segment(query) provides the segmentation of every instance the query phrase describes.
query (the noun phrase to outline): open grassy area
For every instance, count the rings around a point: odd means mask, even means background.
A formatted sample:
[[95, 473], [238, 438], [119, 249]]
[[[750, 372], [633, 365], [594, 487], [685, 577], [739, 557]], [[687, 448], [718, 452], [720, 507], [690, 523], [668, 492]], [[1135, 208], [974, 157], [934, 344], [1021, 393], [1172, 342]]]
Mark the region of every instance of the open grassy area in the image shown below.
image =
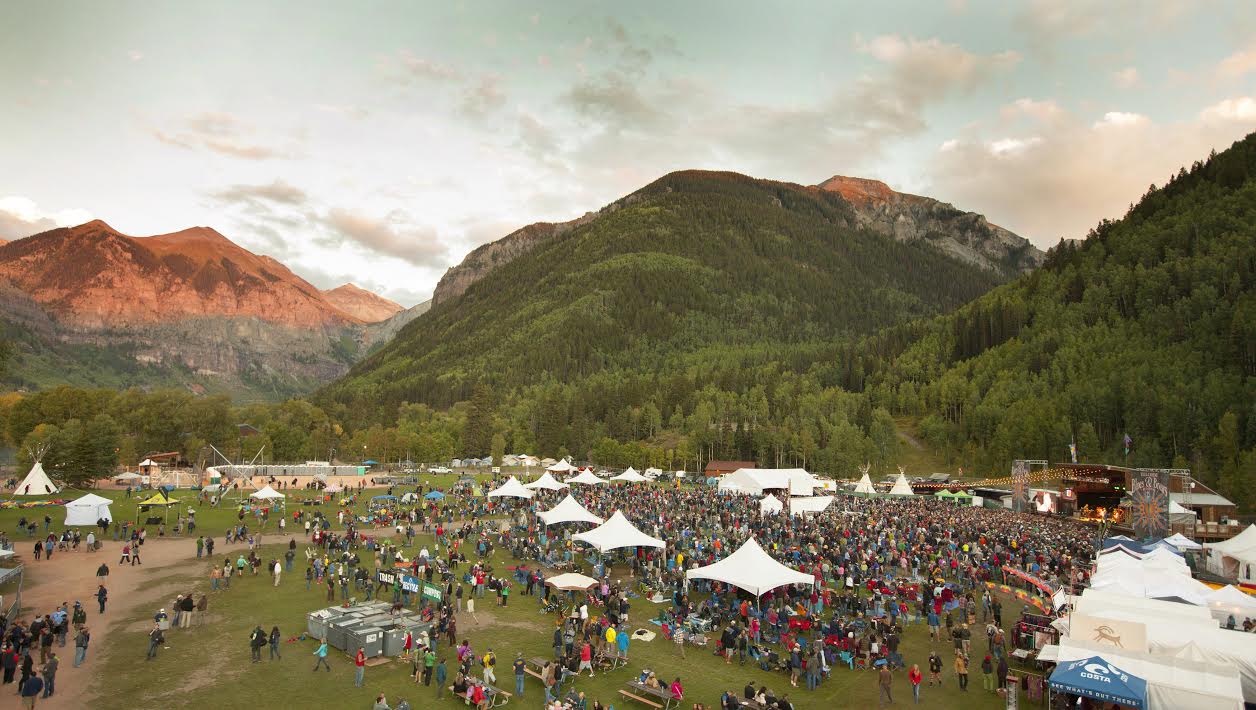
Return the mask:
[[[249, 664], [248, 634], [256, 623], [266, 630], [277, 624], [286, 638], [305, 631], [305, 613], [326, 606], [325, 589], [306, 590], [300, 564], [275, 588], [266, 574], [236, 580], [230, 589], [210, 594], [210, 623], [194, 630], [172, 630], [168, 635], [168, 646], [153, 663], [144, 662], [152, 613], [180, 591], [208, 589], [208, 562], [192, 560], [161, 571], [145, 588], [161, 587], [160, 599], [131, 613], [111, 640], [102, 668], [97, 670], [95, 708], [102, 710], [132, 710], [138, 707], [189, 708], [299, 707], [367, 710], [378, 692], [385, 692], [391, 704], [404, 697], [415, 707], [463, 707], [460, 700], [435, 701], [435, 688], [416, 685], [405, 675], [410, 666], [394, 660], [367, 670], [365, 688], [354, 688], [351, 659], [335, 651], [330, 658], [332, 672], [313, 673], [315, 641], [282, 644], [283, 660]], [[637, 705], [615, 692], [642, 668], [651, 668], [667, 679], [680, 675], [686, 688], [686, 710], [694, 701], [716, 706], [723, 689], [741, 689], [747, 681], [770, 686], [779, 694], [787, 691], [798, 708], [871, 707], [877, 703], [876, 675], [840, 668], [816, 692], [790, 688], [786, 675], [761, 671], [751, 666], [726, 665], [707, 650], [690, 648], [682, 660], [672, 643], [659, 636], [652, 643], [632, 642], [628, 667], [593, 678], [581, 677], [575, 686], [589, 697], [622, 708]], [[536, 598], [516, 593], [504, 609], [490, 595], [479, 602], [475, 616], [459, 614], [459, 636], [470, 640], [478, 652], [491, 646], [499, 657], [498, 686], [513, 691], [512, 661], [517, 651], [527, 656], [549, 656], [551, 632], [558, 617], [539, 613]], [[948, 662], [943, 688], [923, 688], [922, 703], [932, 707], [1001, 708], [994, 694], [982, 693], [980, 671], [974, 672], [968, 693], [959, 691], [949, 665], [950, 653], [946, 647], [938, 649]], [[929, 649], [926, 626], [918, 624], [908, 628], [901, 649], [908, 663], [925, 663]], [[512, 700], [511, 707], [538, 708], [544, 695], [539, 681], [527, 677], [525, 699]], [[659, 630], [646, 622], [659, 608], [639, 598], [633, 600], [632, 626]], [[895, 704], [910, 704], [910, 691], [905, 672], [895, 673]], [[451, 648], [440, 646], [449, 660], [450, 683], [457, 665]], [[504, 552], [492, 558], [498, 569], [514, 562]], [[282, 554], [279, 546], [262, 549], [263, 560]], [[431, 544], [430, 538], [419, 537], [419, 544]]]

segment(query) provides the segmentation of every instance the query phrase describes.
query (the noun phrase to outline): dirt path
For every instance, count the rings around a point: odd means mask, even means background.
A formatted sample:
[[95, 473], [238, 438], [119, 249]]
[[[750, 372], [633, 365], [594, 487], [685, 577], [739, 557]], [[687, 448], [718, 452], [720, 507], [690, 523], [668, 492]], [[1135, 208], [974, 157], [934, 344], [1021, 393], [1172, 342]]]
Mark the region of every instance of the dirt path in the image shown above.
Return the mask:
[[[110, 636], [117, 629], [118, 621], [128, 616], [140, 605], [151, 604], [159, 608], [179, 591], [169, 584], [152, 584], [153, 580], [170, 575], [196, 572], [195, 539], [149, 539], [143, 546], [142, 565], [117, 565], [123, 542], [105, 541], [101, 551], [94, 553], [80, 551], [54, 554], [52, 561], [34, 562], [28, 558], [22, 596], [22, 620], [31, 621], [37, 613], [51, 613], [59, 603], [80, 601], [88, 613], [87, 624], [91, 637], [86, 661], [80, 668], [73, 668], [73, 630], [64, 648], [53, 646], [60, 659], [55, 695], [38, 703], [40, 710], [69, 710], [87, 707], [96, 673], [110, 647]], [[97, 588], [96, 571], [102, 562], [109, 565], [110, 573], [105, 583], [109, 593], [105, 615], [99, 615], [95, 594]], [[219, 558], [223, 552], [247, 548], [247, 542], [227, 545], [217, 538], [214, 555]], [[276, 533], [264, 536], [264, 544], [275, 544], [290, 537]]]

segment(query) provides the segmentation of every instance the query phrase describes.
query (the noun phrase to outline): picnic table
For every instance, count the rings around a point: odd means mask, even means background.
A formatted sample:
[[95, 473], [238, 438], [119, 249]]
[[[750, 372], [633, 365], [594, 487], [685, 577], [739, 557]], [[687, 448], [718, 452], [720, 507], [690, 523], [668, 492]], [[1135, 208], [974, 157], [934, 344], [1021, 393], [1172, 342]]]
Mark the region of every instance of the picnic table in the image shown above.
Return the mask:
[[738, 698], [738, 703], [740, 708], [747, 708], [750, 710], [767, 710], [768, 706], [762, 703], [760, 703], [752, 699]]
[[654, 688], [635, 680], [626, 683], [626, 687], [632, 690], [620, 690], [619, 693], [624, 696], [660, 710], [668, 710], [674, 704], [679, 706], [679, 702], [672, 697], [670, 690], [663, 688]]
[[545, 665], [550, 660], [544, 657], [538, 656], [529, 658], [525, 660], [525, 673], [539, 680], [543, 680], [541, 672]]

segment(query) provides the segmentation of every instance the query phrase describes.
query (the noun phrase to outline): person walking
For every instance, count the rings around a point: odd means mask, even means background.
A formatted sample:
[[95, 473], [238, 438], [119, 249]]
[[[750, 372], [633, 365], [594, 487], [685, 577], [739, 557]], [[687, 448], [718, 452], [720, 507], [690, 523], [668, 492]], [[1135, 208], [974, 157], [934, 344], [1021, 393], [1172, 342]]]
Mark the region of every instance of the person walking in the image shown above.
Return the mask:
[[328, 647], [326, 639], [320, 639], [320, 645], [313, 654], [316, 656], [316, 664], [312, 670], [316, 672], [320, 665], [324, 666], [329, 673], [331, 671], [330, 666], [326, 659], [328, 652]]
[[364, 683], [364, 678], [366, 658], [363, 647], [359, 647], [354, 659], [355, 667], [355, 687], [363, 687]]
[[919, 704], [920, 700], [920, 686], [922, 681], [923, 675], [917, 664], [913, 664], [911, 669], [909, 670], [908, 677], [912, 687], [913, 698], [915, 704]]
[[267, 644], [266, 634], [260, 625], [256, 625], [250, 636], [251, 663], [257, 663], [261, 661], [261, 656], [260, 649]]
[[888, 663], [881, 666], [878, 676], [879, 700], [879, 705], [893, 704], [892, 693], [892, 686], [893, 678]]
[[157, 649], [164, 641], [164, 634], [160, 626], [159, 622], [154, 622], [153, 627], [149, 634], [150, 644], [147, 655], [146, 660], [151, 662], [157, 655]]
[[968, 680], [968, 665], [967, 660], [962, 653], [957, 653], [955, 658], [954, 665], [955, 672], [957, 676], [959, 684], [961, 690], [966, 692]]
[[47, 698], [54, 694], [55, 686], [55, 679], [59, 664], [59, 658], [54, 651], [49, 659], [44, 665], [42, 671], [42, 678], [44, 686], [42, 698]]
[[280, 648], [281, 635], [277, 626], [273, 626], [269, 636], [270, 660], [281, 659]]
[[88, 627], [84, 625], [80, 627], [75, 637], [75, 653], [73, 663], [73, 667], [79, 667], [85, 660], [90, 640], [90, 635]]
[[487, 684], [495, 686], [497, 682], [495, 674], [496, 657], [491, 647], [489, 647], [482, 659], [483, 673], [483, 679]]
[[37, 675], [32, 675], [25, 679], [19, 689], [21, 699], [22, 707], [28, 709], [33, 709], [38, 698], [43, 688], [43, 682]]
[[98, 601], [99, 609], [99, 613], [103, 615], [105, 612], [106, 604], [108, 593], [106, 587], [102, 584], [100, 584], [95, 595]]
[[994, 667], [992, 659], [990, 655], [985, 655], [981, 663], [981, 669], [983, 677], [983, 691], [993, 692], [995, 688], [994, 679]]

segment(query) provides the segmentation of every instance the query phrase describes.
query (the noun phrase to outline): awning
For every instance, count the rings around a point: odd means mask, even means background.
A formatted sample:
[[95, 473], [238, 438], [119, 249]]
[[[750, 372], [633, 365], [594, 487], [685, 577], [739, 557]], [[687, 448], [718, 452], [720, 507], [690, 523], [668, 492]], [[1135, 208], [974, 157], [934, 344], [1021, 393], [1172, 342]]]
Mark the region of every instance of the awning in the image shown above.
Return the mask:
[[1049, 684], [1056, 691], [1082, 696], [1105, 702], [1113, 702], [1130, 707], [1141, 708], [1145, 706], [1147, 691], [1147, 681], [1129, 674], [1098, 656], [1068, 662], [1058, 665], [1049, 678]]

